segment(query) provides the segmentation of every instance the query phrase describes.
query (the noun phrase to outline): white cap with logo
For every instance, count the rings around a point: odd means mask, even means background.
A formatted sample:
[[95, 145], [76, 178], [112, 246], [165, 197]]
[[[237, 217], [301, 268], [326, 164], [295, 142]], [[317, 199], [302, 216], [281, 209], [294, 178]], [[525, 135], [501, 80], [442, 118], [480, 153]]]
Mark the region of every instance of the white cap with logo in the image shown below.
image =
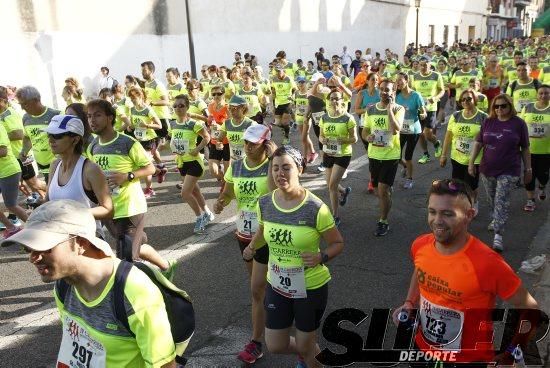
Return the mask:
[[51, 120], [48, 126], [43, 130], [47, 133], [52, 134], [57, 134], [72, 133], [76, 134], [80, 136], [84, 136], [84, 125], [82, 121], [77, 116], [71, 115], [55, 115]]

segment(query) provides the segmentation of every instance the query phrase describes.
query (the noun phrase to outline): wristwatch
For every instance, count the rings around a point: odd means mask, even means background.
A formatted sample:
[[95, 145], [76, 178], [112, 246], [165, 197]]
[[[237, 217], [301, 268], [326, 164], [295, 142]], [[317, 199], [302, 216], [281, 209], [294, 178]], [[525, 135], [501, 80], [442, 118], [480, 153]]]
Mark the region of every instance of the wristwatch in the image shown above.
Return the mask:
[[135, 174], [133, 172], [129, 172], [127, 175], [127, 179], [129, 182], [133, 180], [134, 178], [135, 180]]
[[329, 261], [329, 255], [322, 251], [320, 252], [322, 259], [321, 257], [321, 261], [320, 264], [323, 265]]

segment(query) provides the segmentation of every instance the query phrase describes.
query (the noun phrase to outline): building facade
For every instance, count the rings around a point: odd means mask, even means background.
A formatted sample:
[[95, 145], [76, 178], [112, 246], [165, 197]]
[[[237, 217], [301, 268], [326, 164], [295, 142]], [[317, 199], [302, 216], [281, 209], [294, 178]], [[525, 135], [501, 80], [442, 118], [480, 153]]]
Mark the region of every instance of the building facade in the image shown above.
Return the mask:
[[532, 24], [537, 17], [544, 12], [544, 0], [489, 0], [488, 5], [489, 16], [488, 23], [488, 35], [489, 39], [499, 40], [498, 41], [516, 37], [530, 36], [532, 29]]

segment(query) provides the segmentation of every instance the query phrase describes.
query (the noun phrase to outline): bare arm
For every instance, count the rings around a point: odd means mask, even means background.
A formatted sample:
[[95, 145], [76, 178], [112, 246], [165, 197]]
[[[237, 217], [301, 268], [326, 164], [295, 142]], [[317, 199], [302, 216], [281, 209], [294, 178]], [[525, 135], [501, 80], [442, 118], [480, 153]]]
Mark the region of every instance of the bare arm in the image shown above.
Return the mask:
[[87, 190], [91, 189], [94, 193], [98, 201], [98, 206], [91, 208], [91, 212], [95, 219], [101, 220], [102, 219], [111, 219], [114, 213], [114, 208], [112, 200], [105, 175], [98, 165], [88, 160], [84, 167], [84, 177], [85, 179], [84, 186]]
[[7, 134], [10, 140], [11, 141], [18, 140], [22, 140], [24, 137], [24, 133], [22, 129], [16, 129], [18, 130], [14, 130]]

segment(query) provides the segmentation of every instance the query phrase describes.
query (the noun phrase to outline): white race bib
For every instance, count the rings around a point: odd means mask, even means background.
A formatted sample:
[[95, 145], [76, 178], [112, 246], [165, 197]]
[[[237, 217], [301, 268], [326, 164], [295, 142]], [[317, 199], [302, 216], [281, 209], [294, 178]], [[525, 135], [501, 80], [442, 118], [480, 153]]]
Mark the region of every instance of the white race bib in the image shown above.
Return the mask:
[[98, 341], [89, 336], [88, 331], [79, 324], [79, 322], [66, 315], [63, 321], [63, 334], [57, 361], [57, 367], [86, 368], [104, 368], [106, 365], [106, 352], [104, 346]]
[[311, 114], [315, 125], [318, 125], [321, 118], [325, 113], [326, 112], [323, 111], [319, 112], [315, 112]]
[[134, 135], [138, 141], [145, 141], [146, 139], [146, 135], [147, 129], [145, 128], [136, 127], [134, 131]]
[[517, 103], [516, 110], [519, 112], [527, 105], [533, 101], [520, 99]]
[[415, 123], [412, 119], [405, 119], [403, 122], [400, 132], [409, 134], [412, 133], [412, 130]]
[[463, 154], [469, 155], [470, 154], [473, 147], [474, 142], [474, 138], [464, 137], [457, 137], [456, 142], [456, 147], [455, 147], [457, 151]]
[[296, 105], [296, 112], [299, 116], [303, 116], [305, 115], [307, 110], [307, 106], [305, 105]]
[[244, 157], [244, 146], [236, 145], [232, 145], [230, 146], [231, 154], [231, 159], [236, 160], [240, 159]]
[[423, 336], [434, 345], [446, 350], [460, 350], [463, 325], [464, 321], [464, 312], [448, 308], [432, 303], [421, 296], [420, 311], [420, 317]]
[[218, 140], [219, 139], [221, 135], [221, 131], [218, 128], [217, 123], [215, 123], [213, 122], [210, 128], [210, 132], [212, 139]]
[[177, 154], [182, 155], [189, 152], [189, 148], [190, 148], [188, 139], [176, 138], [173, 137], [170, 142], [171, 151]]
[[329, 139], [327, 139], [327, 141], [323, 146], [323, 151], [328, 154], [331, 155], [341, 155], [342, 153], [342, 145], [335, 140]]
[[237, 219], [237, 231], [244, 235], [251, 236], [257, 232], [258, 226], [257, 213], [253, 211], [240, 210], [240, 215]]
[[534, 123], [530, 123], [526, 125], [528, 125], [529, 137], [534, 138], [545, 138], [548, 131], [548, 124]]
[[270, 263], [269, 268], [271, 285], [274, 290], [285, 297], [295, 299], [308, 297], [305, 285], [305, 274], [303, 266], [289, 267], [282, 267], [274, 263]]
[[390, 131], [384, 130], [374, 130], [374, 139], [372, 143], [374, 146], [381, 147], [386, 147], [390, 145], [390, 142], [392, 134]]
[[495, 88], [499, 86], [499, 79], [497, 78], [490, 78], [488, 83], [488, 87], [491, 88]]

